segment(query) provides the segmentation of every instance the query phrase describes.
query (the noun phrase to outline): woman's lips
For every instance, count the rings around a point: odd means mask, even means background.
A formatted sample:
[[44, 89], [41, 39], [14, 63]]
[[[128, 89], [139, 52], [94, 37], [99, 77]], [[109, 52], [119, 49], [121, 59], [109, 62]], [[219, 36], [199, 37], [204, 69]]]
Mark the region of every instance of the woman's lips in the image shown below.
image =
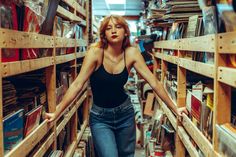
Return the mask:
[[113, 36], [110, 37], [114, 39], [118, 37], [117, 35], [113, 35]]

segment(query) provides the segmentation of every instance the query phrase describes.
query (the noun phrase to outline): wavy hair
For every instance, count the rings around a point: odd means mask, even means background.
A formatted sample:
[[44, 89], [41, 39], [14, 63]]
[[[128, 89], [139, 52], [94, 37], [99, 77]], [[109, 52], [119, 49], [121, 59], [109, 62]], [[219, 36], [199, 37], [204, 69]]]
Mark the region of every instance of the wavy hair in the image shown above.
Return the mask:
[[125, 32], [125, 36], [123, 40], [122, 47], [122, 49], [124, 49], [130, 46], [131, 46], [130, 39], [130, 31], [128, 25], [128, 24], [125, 19], [121, 16], [115, 15], [109, 15], [111, 16], [106, 16], [101, 23], [99, 29], [99, 40], [96, 44], [95, 43], [96, 47], [102, 48], [106, 48], [108, 47], [108, 43], [105, 35], [106, 27], [107, 27], [110, 20], [116, 20], [116, 22], [124, 28]]

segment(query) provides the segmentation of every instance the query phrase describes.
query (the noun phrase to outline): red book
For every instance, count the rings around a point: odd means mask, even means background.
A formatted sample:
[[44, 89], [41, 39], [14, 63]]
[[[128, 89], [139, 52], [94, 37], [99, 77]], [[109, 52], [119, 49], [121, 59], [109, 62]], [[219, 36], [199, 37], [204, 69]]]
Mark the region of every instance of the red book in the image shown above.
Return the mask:
[[29, 112], [25, 115], [26, 119], [24, 130], [24, 137], [25, 137], [30, 134], [33, 130], [39, 126], [41, 115], [42, 109], [42, 105], [39, 106], [31, 111]]
[[192, 94], [191, 99], [191, 113], [194, 118], [199, 122], [200, 122], [201, 107], [202, 102], [200, 101], [202, 100], [200, 100]]

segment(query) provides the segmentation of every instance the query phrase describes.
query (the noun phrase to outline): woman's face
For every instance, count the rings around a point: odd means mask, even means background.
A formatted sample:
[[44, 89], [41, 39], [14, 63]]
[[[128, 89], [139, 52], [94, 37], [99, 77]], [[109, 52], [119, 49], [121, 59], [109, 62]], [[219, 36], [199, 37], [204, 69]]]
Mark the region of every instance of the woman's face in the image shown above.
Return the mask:
[[105, 33], [106, 38], [109, 44], [110, 43], [114, 43], [112, 44], [118, 43], [122, 43], [125, 36], [125, 30], [122, 25], [118, 24], [114, 18], [111, 18], [106, 28]]

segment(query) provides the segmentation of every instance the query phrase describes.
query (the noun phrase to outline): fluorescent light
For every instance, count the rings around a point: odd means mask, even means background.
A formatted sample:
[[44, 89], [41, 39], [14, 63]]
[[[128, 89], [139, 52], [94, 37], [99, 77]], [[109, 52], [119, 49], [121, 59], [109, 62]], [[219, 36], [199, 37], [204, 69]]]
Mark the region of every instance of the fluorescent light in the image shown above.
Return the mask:
[[125, 15], [125, 11], [110, 11], [110, 14], [115, 15]]
[[126, 0], [106, 0], [106, 3], [109, 4], [125, 4], [126, 2]]

